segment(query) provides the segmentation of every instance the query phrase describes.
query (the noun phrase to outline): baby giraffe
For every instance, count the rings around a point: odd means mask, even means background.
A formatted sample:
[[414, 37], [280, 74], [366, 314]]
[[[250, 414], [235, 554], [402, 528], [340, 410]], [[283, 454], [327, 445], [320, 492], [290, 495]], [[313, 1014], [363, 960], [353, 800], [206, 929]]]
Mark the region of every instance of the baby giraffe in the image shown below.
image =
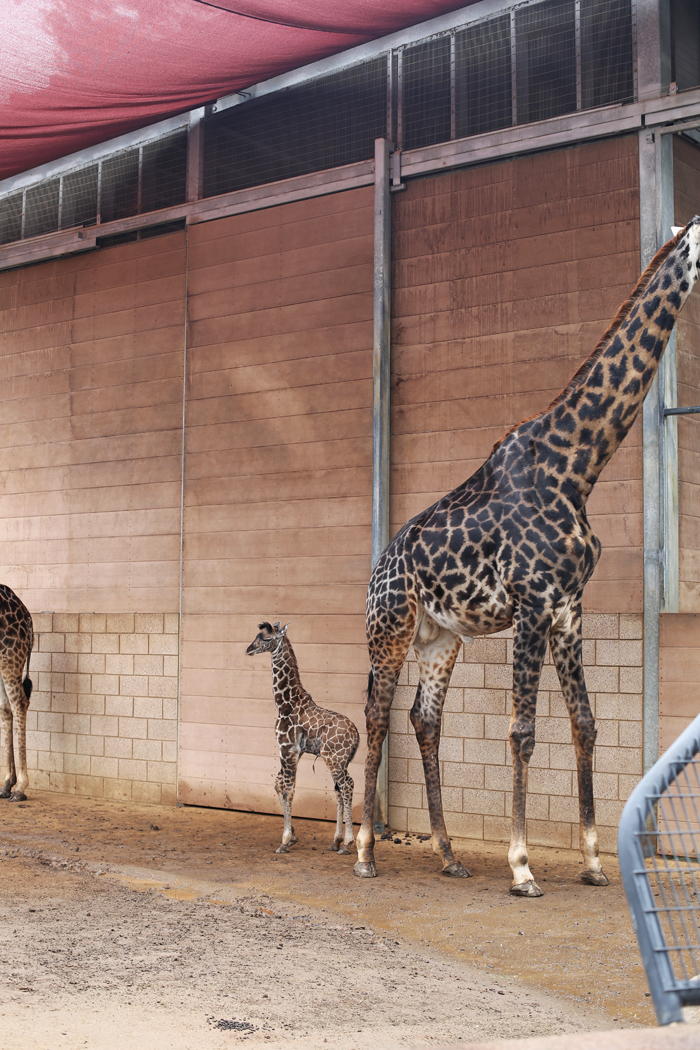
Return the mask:
[[[246, 650], [248, 655], [271, 652], [274, 700], [277, 707], [276, 736], [280, 754], [281, 768], [274, 785], [284, 812], [284, 827], [282, 843], [275, 853], [288, 853], [290, 846], [297, 842], [292, 822], [292, 806], [298, 761], [305, 752], [323, 758], [333, 778], [337, 802], [337, 822], [334, 840], [329, 849], [347, 855], [354, 844], [352, 825], [352, 799], [354, 783], [348, 772], [348, 766], [359, 746], [359, 733], [353, 722], [346, 716], [318, 707], [302, 685], [295, 654], [286, 634], [289, 623], [281, 628], [279, 621], [273, 626], [267, 622], [259, 624], [259, 633]], [[343, 841], [343, 809], [345, 822], [345, 835]]]

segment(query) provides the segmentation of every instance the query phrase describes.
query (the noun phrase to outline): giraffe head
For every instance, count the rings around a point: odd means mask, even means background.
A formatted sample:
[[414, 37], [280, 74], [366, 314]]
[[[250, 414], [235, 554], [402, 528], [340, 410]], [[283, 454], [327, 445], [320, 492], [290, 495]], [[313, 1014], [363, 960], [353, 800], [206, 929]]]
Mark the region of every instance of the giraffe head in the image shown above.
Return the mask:
[[676, 243], [676, 249], [680, 248], [680, 255], [686, 262], [687, 271], [689, 275], [691, 288], [697, 278], [700, 259], [700, 216], [695, 215], [685, 227], [671, 227]]
[[288, 629], [289, 622], [281, 628], [279, 620], [273, 626], [268, 622], [259, 623], [259, 632], [251, 644], [247, 647], [246, 651], [247, 655], [253, 655], [266, 652], [274, 652], [278, 648]]

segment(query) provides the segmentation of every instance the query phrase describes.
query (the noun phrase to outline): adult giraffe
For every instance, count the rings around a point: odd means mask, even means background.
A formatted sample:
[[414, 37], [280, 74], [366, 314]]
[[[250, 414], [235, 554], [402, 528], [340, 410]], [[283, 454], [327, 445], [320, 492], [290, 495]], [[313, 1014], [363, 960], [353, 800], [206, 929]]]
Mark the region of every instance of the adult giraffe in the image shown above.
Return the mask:
[[442, 858], [443, 874], [465, 878], [470, 874], [454, 856], [443, 819], [438, 758], [442, 708], [454, 663], [463, 639], [514, 627], [513, 700], [509, 734], [514, 776], [511, 842], [508, 857], [513, 874], [511, 893], [529, 898], [542, 895], [529, 869], [525, 830], [527, 770], [534, 749], [536, 696], [548, 639], [571, 722], [577, 764], [583, 881], [593, 885], [608, 884], [599, 859], [592, 784], [592, 759], [596, 730], [585, 686], [582, 662], [581, 605], [583, 589], [597, 564], [601, 547], [588, 522], [584, 506], [597, 478], [630, 429], [652, 381], [677, 316], [698, 275], [700, 220], [697, 216], [657, 253], [596, 347], [566, 387], [542, 414], [524, 421], [511, 430], [472, 477], [406, 524], [387, 546], [376, 565], [368, 588], [366, 622], [371, 667], [366, 714], [368, 740], [363, 819], [357, 842], [356, 876], [375, 877], [373, 815], [377, 771], [398, 676], [412, 643], [418, 660], [419, 685], [410, 715], [423, 759], [434, 853]]

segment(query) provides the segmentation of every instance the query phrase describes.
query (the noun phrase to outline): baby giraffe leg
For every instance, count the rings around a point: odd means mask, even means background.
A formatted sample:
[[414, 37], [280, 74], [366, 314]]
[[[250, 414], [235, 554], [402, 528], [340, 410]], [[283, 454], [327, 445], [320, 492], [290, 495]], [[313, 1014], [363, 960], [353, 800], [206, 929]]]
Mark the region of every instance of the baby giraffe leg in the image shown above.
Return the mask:
[[342, 797], [344, 813], [345, 833], [342, 847], [338, 850], [340, 854], [349, 854], [355, 845], [354, 838], [352, 820], [352, 801], [354, 786], [353, 780], [346, 770], [340, 784], [340, 792]]
[[295, 844], [298, 840], [295, 835], [292, 820], [292, 803], [294, 795], [296, 771], [296, 761], [289, 759], [283, 761], [281, 770], [276, 779], [275, 786], [284, 813], [284, 825], [282, 843], [275, 853], [288, 853], [290, 845]]
[[329, 848], [329, 851], [338, 852], [341, 841], [342, 843], [343, 833], [342, 806], [342, 799], [337, 782], [334, 787], [337, 805], [337, 819], [335, 832], [333, 842]]

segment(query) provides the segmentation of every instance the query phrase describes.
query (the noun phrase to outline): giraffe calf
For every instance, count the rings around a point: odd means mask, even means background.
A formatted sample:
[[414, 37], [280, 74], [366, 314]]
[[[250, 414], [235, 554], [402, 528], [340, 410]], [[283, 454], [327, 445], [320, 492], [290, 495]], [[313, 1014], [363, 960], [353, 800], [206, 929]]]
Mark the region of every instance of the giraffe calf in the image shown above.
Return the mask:
[[[305, 753], [323, 758], [333, 778], [337, 802], [337, 821], [334, 840], [329, 849], [348, 855], [354, 844], [352, 825], [352, 799], [354, 784], [347, 769], [359, 746], [359, 733], [354, 723], [346, 716], [317, 706], [302, 685], [294, 651], [286, 635], [288, 624], [281, 628], [279, 621], [273, 626], [267, 622], [259, 624], [259, 633], [245, 651], [250, 655], [267, 652], [271, 654], [274, 698], [277, 709], [276, 737], [280, 755], [281, 768], [274, 785], [284, 812], [284, 828], [282, 842], [276, 853], [286, 853], [298, 840], [294, 833], [291, 811], [299, 758]], [[343, 839], [343, 812], [345, 823], [345, 834]]]

